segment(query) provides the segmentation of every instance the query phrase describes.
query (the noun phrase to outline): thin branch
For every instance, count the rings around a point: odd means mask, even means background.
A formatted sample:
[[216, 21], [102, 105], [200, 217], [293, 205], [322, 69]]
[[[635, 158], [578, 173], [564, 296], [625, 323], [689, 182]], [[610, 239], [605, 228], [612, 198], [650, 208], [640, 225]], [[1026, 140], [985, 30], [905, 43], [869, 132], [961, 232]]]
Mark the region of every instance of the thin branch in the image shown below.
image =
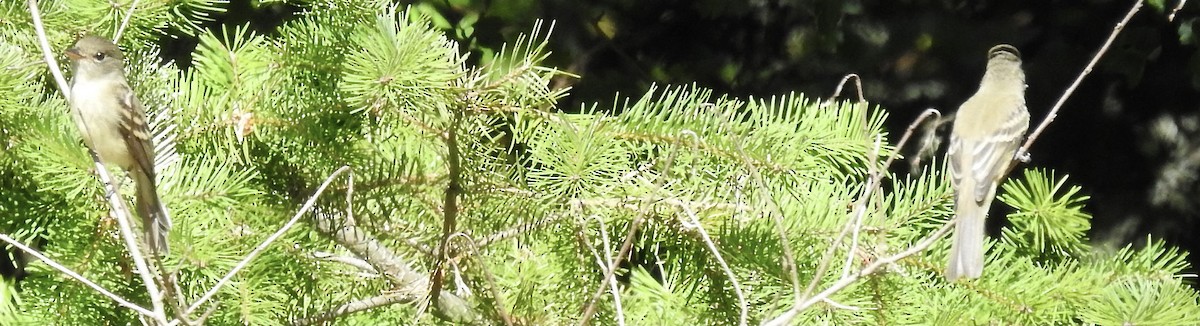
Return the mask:
[[415, 238], [411, 237], [406, 237], [402, 240], [404, 244], [418, 251], [429, 258], [436, 259], [436, 254], [435, 249], [419, 241]]
[[[644, 205], [642, 210], [629, 225], [628, 230], [621, 247], [617, 255], [609, 264], [614, 266], [620, 261], [624, 259], [630, 253], [634, 239], [641, 226], [645, 221], [654, 205], [653, 203]], [[666, 158], [660, 171], [664, 171], [653, 183], [654, 189], [661, 189], [669, 177], [676, 157], [678, 154], [679, 142], [678, 139]], [[605, 284], [601, 284], [593, 293], [588, 302], [584, 308], [578, 325], [583, 326], [588, 325], [596, 310], [598, 300], [604, 292]], [[602, 283], [608, 283], [608, 279], [614, 279], [616, 267], [606, 270]]]
[[216, 304], [212, 305], [194, 321], [196, 325], [205, 325], [207, 320], [217, 309], [220, 306]]
[[120, 39], [123, 33], [127, 27], [136, 9], [138, 4], [138, 0], [133, 0], [131, 5], [118, 29], [113, 38], [113, 43], [117, 43]]
[[39, 39], [39, 43], [42, 51], [44, 60], [52, 74], [61, 93], [69, 100], [69, 96], [65, 95], [69, 93], [70, 86], [59, 67], [52, 50], [48, 42], [36, 0], [27, 0], [27, 4], [32, 17], [36, 33]]
[[358, 225], [354, 215], [353, 204], [353, 196], [355, 185], [354, 176], [356, 176], [352, 173], [348, 176], [345, 199], [346, 203], [346, 218], [347, 222], [351, 225]]
[[825, 298], [821, 301], [839, 309], [843, 309], [853, 311], [859, 311], [864, 309], [854, 306], [846, 305], [828, 298]]
[[348, 170], [349, 166], [343, 166], [334, 172], [319, 186], [315, 192], [296, 214], [283, 226], [261, 243], [244, 258], [220, 280], [186, 310], [185, 314], [189, 315], [214, 295], [226, 283], [238, 272], [245, 267], [264, 250], [272, 243], [286, 232], [293, 226], [315, 205], [316, 201], [335, 177]]
[[[854, 253], [858, 250], [859, 236], [866, 210], [866, 206], [872, 193], [880, 186], [883, 176], [880, 172], [875, 160], [881, 148], [881, 137], [877, 135], [874, 148], [869, 159], [869, 179], [864, 191], [855, 207], [855, 213], [852, 219], [853, 223], [851, 239], [851, 247], [847, 254], [843, 267], [842, 278], [846, 277], [850, 274], [853, 263]], [[927, 109], [920, 115], [907, 127], [906, 131], [898, 142], [899, 146], [888, 158], [882, 168], [886, 172], [898, 157], [902, 146], [906, 145], [918, 126], [931, 116], [936, 116], [940, 118], [940, 112], [933, 109]], [[808, 296], [815, 287], [820, 278], [815, 276], [803, 296]], [[845, 233], [844, 229], [842, 234], [834, 243], [839, 244]], [[836, 248], [836, 244], [830, 248]]]
[[408, 293], [398, 292], [391, 292], [359, 300], [352, 301], [314, 316], [292, 322], [292, 325], [298, 326], [320, 324], [331, 321], [337, 317], [380, 307], [386, 306], [397, 303], [408, 302], [412, 300]]
[[71, 277], [102, 294], [110, 298], [122, 306], [135, 311], [142, 315], [149, 317], [153, 317], [154, 313], [115, 294], [109, 291], [81, 275], [60, 264], [36, 250], [10, 237], [6, 234], [0, 233], [0, 240], [24, 251], [45, 263], [49, 266]]
[[[707, 247], [712, 253], [726, 274], [735, 290], [735, 294], [739, 303], [739, 325], [746, 325], [748, 320], [748, 305], [743, 291], [734, 274], [728, 264], [723, 258], [711, 238], [701, 224], [694, 210], [689, 205], [680, 205], [684, 212], [691, 218], [694, 225]], [[693, 145], [703, 143], [703, 139], [693, 131], [689, 130], [683, 130], [680, 134], [684, 136], [691, 136]], [[739, 139], [737, 148], [743, 159], [747, 157]], [[747, 163], [750, 169], [755, 169], [752, 164]], [[761, 175], [758, 175], [759, 181], [762, 181]], [[790, 266], [795, 266], [793, 262]], [[785, 248], [789, 245], [784, 244]], [[754, 170], [756, 174], [758, 170]]]
[[855, 88], [857, 91], [857, 103], [865, 102], [865, 99], [861, 82], [861, 77], [854, 73], [845, 75], [837, 85], [833, 93], [830, 97], [825, 103], [831, 103], [837, 99], [841, 94], [846, 83], [851, 79], [853, 79], [855, 84]]
[[[1024, 158], [1035, 140], [1055, 118], [1058, 112], [1082, 81], [1093, 69], [1100, 59], [1107, 51], [1117, 36], [1143, 5], [1143, 0], [1137, 0], [1124, 17], [1113, 29], [1109, 36], [1095, 54], [1090, 61], [1058, 100], [1047, 115], [1017, 152], [1014, 158]], [[1009, 170], [1013, 168], [1016, 164], [1010, 164]]]
[[763, 325], [770, 326], [788, 325], [795, 316], [812, 305], [818, 302], [822, 302], [834, 293], [852, 284], [860, 278], [864, 276], [872, 274], [882, 267], [923, 251], [946, 234], [955, 224], [952, 220], [913, 246], [905, 250], [894, 255], [879, 259], [863, 268], [862, 270], [838, 281], [825, 290], [810, 298], [781, 315]]
[[[875, 140], [872, 152], [868, 158], [869, 176], [868, 182], [864, 188], [864, 192], [855, 206], [855, 212], [854, 217], [850, 219], [851, 229], [851, 235], [850, 248], [847, 252], [843, 268], [842, 276], [843, 278], [848, 276], [853, 266], [853, 259], [858, 249], [859, 241], [859, 237], [863, 222], [872, 193], [878, 188], [877, 184], [881, 182], [882, 178], [881, 174], [876, 164], [876, 159], [881, 148], [882, 136], [877, 134]], [[893, 153], [892, 158], [899, 156]]]
[[[907, 143], [918, 127], [927, 119], [931, 116], [936, 116], [938, 120], [934, 122], [941, 120], [941, 114], [938, 110], [930, 108], [924, 111], [907, 127], [905, 132], [898, 142], [899, 146], [895, 149], [896, 153], [900, 152], [902, 146]], [[888, 160], [885, 161], [884, 166], [884, 170], [886, 170], [890, 167], [894, 160], [900, 156], [896, 154], [894, 154], [889, 156]]]
[[1173, 22], [1178, 12], [1181, 11], [1185, 4], [1186, 4], [1187, 0], [1180, 0], [1177, 4], [1175, 8], [1174, 7], [1168, 16], [1168, 20], [1169, 22]]
[[735, 212], [748, 212], [752, 211], [756, 208], [749, 205], [741, 204], [731, 204], [722, 202], [698, 201], [658, 196], [651, 196], [651, 194], [646, 194], [639, 196], [626, 196], [618, 198], [608, 198], [574, 199], [570, 200], [570, 204], [581, 204], [585, 206], [593, 206], [614, 207], [634, 210], [639, 209], [640, 203], [656, 203], [665, 204], [682, 207], [682, 206], [697, 207], [701, 210], [716, 209], [723, 209]]
[[713, 255], [730, 281], [733, 287], [739, 303], [740, 312], [739, 319], [739, 325], [747, 325], [748, 315], [748, 304], [740, 284], [737, 280], [736, 276], [728, 264], [723, 258], [712, 239], [703, 227], [696, 213], [689, 207], [684, 206], [683, 210], [690, 218], [692, 224], [702, 238], [706, 246]]
[[556, 222], [567, 216], [564, 214], [555, 214], [505, 230], [488, 235], [476, 241], [473, 245], [480, 247], [486, 247], [493, 243], [494, 243], [517, 236], [551, 223]]
[[[156, 280], [161, 282], [166, 292], [165, 296], [169, 297], [174, 300], [170, 302], [172, 310], [176, 319], [167, 325], [173, 326], [177, 323], [185, 325], [203, 325], [203, 322], [198, 323], [192, 320], [185, 314], [183, 309], [186, 305], [186, 300], [183, 296], [182, 291], [179, 286], [176, 278], [173, 274], [163, 271]], [[165, 266], [160, 256], [155, 255], [153, 258], [156, 266]]]
[[461, 237], [468, 248], [472, 252], [471, 258], [483, 273], [485, 279], [488, 284], [488, 289], [495, 301], [494, 307], [496, 312], [501, 318], [507, 326], [513, 326], [514, 324], [508, 313], [504, 310], [507, 306], [503, 297], [499, 290], [494, 276], [484, 261], [478, 258], [478, 248], [475, 244], [474, 240], [464, 233], [458, 232], [452, 237]]
[[428, 279], [413, 269], [401, 258], [368, 232], [356, 226], [346, 225], [336, 229], [330, 218], [319, 218], [315, 224], [317, 230], [330, 236], [337, 243], [358, 257], [369, 263], [373, 269], [377, 271], [394, 286], [400, 288], [414, 288], [421, 287], [420, 291], [414, 291], [423, 293], [428, 290], [425, 283]]
[[597, 303], [605, 288], [610, 284], [609, 280], [615, 280], [615, 267], [618, 262], [622, 260], [628, 255], [632, 248], [633, 240], [641, 226], [645, 221], [645, 216], [648, 215], [650, 210], [648, 205], [632, 222], [628, 228], [625, 239], [616, 257], [606, 263], [610, 266], [606, 268], [601, 286], [595, 290], [588, 303], [583, 310], [580, 321], [578, 325], [585, 326], [590, 322], [590, 319], [595, 312]]
[[759, 170], [750, 159], [744, 148], [745, 137], [739, 137], [735, 145], [738, 153], [738, 158], [743, 162], [758, 188], [761, 196], [768, 197], [760, 201], [767, 203], [770, 209], [772, 220], [778, 237], [779, 236], [784, 258], [783, 267], [788, 274], [789, 280], [792, 285], [793, 295], [793, 299], [797, 305], [802, 297], [800, 290], [800, 286], [799, 275], [796, 262], [791, 244], [786, 232], [782, 219], [784, 215], [782, 210], [776, 202], [770, 190], [766, 188], [766, 181]]
[[[609, 262], [616, 261], [612, 258], [611, 245], [607, 231], [607, 227], [601, 217], [597, 215], [590, 215], [588, 219], [595, 219], [598, 223], [598, 230], [600, 234], [601, 244], [604, 250], [605, 258], [601, 258], [594, 248], [591, 245], [584, 230], [586, 230], [586, 220], [581, 224], [581, 228], [578, 233], [583, 243], [593, 254], [598, 264], [606, 273], [610, 270], [617, 267]], [[625, 321], [622, 304], [614, 274], [609, 274], [613, 277], [606, 279], [610, 287], [610, 291], [614, 298], [615, 318], [619, 326], [625, 326]], [[579, 207], [577, 205], [572, 207]]]
[[364, 272], [377, 274], [378, 272], [367, 262], [359, 258], [342, 256], [327, 252], [316, 251], [309, 254], [314, 258], [329, 261], [338, 262], [352, 266]]
[[[838, 235], [832, 239], [832, 243], [823, 254], [814, 273], [812, 278], [801, 296], [796, 299], [795, 304], [799, 305], [803, 298], [808, 298], [820, 283], [821, 279], [825, 276], [834, 257], [834, 255], [844, 239], [853, 231], [856, 226], [855, 222], [865, 213], [865, 205], [858, 205], [867, 201], [866, 197], [873, 193], [875, 188], [878, 184], [875, 178], [871, 177], [867, 181], [862, 194], [859, 199], [855, 201], [855, 206], [854, 215], [846, 221]], [[853, 251], [848, 252], [847, 261], [851, 258]]]
[[131, 258], [134, 262], [136, 270], [143, 282], [151, 301], [155, 316], [160, 324], [167, 324], [163, 303], [163, 293], [159, 290], [158, 285], [145, 257], [141, 252], [137, 237], [134, 233], [129, 211], [125, 204], [123, 198], [117, 193], [117, 188], [107, 170], [95, 152], [89, 150], [93, 158], [97, 171], [108, 190], [107, 197], [115, 215], [124, 241]]

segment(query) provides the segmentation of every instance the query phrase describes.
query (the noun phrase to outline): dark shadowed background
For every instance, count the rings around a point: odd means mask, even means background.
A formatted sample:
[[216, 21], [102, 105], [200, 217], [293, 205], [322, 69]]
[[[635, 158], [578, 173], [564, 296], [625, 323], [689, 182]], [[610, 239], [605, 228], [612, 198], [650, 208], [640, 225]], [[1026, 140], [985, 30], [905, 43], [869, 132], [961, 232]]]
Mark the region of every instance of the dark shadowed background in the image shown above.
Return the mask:
[[[1012, 43], [1023, 52], [1028, 84], [1028, 102], [1034, 124], [1038, 124], [1130, 7], [1133, 0], [1050, 1], [864, 0], [591, 0], [435, 0], [400, 2], [427, 14], [477, 58], [531, 30], [536, 19], [555, 20], [549, 64], [582, 76], [556, 83], [574, 88], [561, 107], [569, 111], [594, 102], [601, 108], [611, 108], [616, 95], [639, 97], [652, 84], [694, 84], [734, 96], [767, 96], [795, 91], [826, 98], [846, 73], [861, 75], [867, 100], [890, 111], [889, 127], [896, 136], [926, 107], [949, 113], [974, 92], [983, 71], [986, 50], [997, 43]], [[1032, 148], [1032, 162], [1022, 167], [1051, 168], [1092, 196], [1086, 209], [1094, 215], [1091, 237], [1098, 244], [1144, 244], [1148, 235], [1196, 252], [1200, 247], [1196, 234], [1200, 207], [1200, 113], [1197, 109], [1200, 63], [1196, 50], [1197, 3], [1189, 3], [1171, 23], [1166, 18], [1175, 2], [1149, 4], [1131, 21], [1096, 68], [1064, 106], [1059, 116]], [[214, 24], [248, 24], [260, 33], [272, 34], [274, 27], [301, 16], [305, 5], [280, 4], [252, 5], [250, 1], [234, 0]], [[197, 41], [180, 35], [162, 38], [163, 56], [187, 66]], [[1004, 208], [996, 207], [992, 215], [999, 216]]]

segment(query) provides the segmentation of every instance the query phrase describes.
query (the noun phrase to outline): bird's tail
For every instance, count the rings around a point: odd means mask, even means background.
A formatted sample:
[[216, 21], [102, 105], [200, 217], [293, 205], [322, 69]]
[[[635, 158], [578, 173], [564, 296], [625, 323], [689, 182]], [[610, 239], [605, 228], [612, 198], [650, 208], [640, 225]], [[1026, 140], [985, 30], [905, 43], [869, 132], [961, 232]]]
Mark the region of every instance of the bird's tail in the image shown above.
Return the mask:
[[[965, 196], [959, 195], [956, 207], [958, 221], [954, 234], [954, 238], [949, 257], [949, 261], [946, 273], [946, 278], [951, 281], [961, 278], [974, 279], [980, 277], [984, 263], [984, 254], [985, 228], [987, 213], [987, 205], [982, 205], [974, 200], [975, 196]], [[991, 200], [986, 200], [986, 204], [990, 204]]]
[[141, 171], [135, 170], [130, 172], [135, 178], [137, 188], [136, 209], [143, 220], [144, 240], [151, 253], [159, 255], [166, 255], [169, 251], [167, 236], [171, 227], [171, 223], [157, 193], [157, 187], [152, 177]]

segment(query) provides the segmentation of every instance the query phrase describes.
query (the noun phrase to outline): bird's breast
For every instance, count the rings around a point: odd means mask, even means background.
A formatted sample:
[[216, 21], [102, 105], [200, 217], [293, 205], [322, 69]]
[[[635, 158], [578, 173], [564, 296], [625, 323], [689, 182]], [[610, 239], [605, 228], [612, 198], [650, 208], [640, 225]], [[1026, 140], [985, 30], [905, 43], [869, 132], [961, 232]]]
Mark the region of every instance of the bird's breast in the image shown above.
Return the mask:
[[86, 144], [99, 155], [101, 160], [107, 164], [114, 164], [124, 167], [131, 167], [133, 163], [120, 127], [122, 116], [120, 103], [113, 91], [115, 89], [111, 83], [84, 82], [76, 80], [71, 89], [71, 104], [73, 111], [73, 118]]

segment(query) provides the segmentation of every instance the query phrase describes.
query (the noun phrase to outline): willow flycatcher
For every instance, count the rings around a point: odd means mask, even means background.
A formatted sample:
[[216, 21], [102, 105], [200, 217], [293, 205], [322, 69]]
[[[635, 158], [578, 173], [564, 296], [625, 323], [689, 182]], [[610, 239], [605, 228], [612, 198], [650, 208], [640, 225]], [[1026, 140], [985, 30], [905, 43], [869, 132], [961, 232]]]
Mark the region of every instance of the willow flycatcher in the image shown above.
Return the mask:
[[955, 208], [957, 216], [957, 224], [946, 273], [947, 279], [978, 278], [982, 273], [984, 261], [985, 220], [999, 184], [1009, 167], [1029, 125], [1029, 117], [1024, 96], [1026, 85], [1019, 51], [1013, 46], [1002, 44], [989, 49], [987, 67], [977, 92], [959, 108], [953, 125], [948, 152], [949, 168], [955, 193]]
[[87, 146], [95, 152], [103, 163], [117, 165], [129, 173], [136, 184], [136, 209], [142, 218], [145, 242], [150, 252], [164, 255], [168, 252], [167, 235], [171, 225], [157, 193], [154, 165], [155, 151], [143, 107], [128, 84], [123, 71], [123, 54], [117, 46], [106, 39], [94, 36], [84, 36], [71, 48], [64, 52], [71, 60], [74, 74], [71, 82], [70, 99], [73, 116]]

